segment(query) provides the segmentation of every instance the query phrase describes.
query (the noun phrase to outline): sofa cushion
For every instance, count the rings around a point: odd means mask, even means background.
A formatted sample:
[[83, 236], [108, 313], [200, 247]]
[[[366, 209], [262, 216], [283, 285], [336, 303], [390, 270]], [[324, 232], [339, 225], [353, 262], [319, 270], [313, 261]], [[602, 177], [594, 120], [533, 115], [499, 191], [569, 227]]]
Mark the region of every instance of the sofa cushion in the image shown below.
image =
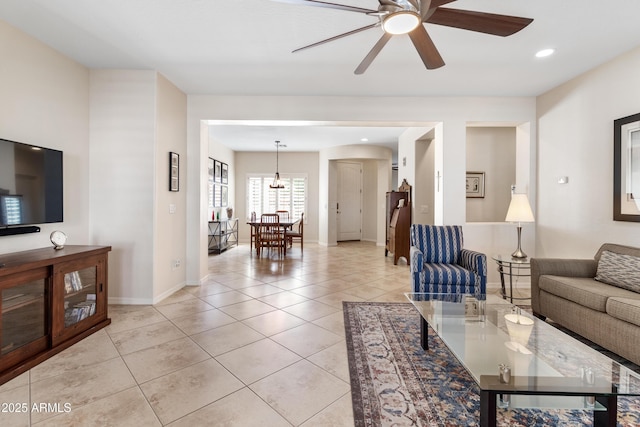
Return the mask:
[[640, 294], [637, 299], [633, 299], [617, 297], [608, 298], [606, 309], [607, 314], [618, 319], [631, 323], [637, 326], [640, 326]]
[[629, 255], [616, 253], [609, 251], [603, 251], [599, 260], [595, 279], [601, 282], [626, 289], [632, 291], [640, 293], [640, 257]]
[[617, 287], [596, 281], [591, 278], [568, 277], [548, 275], [542, 275], [539, 280], [539, 287], [546, 292], [574, 302], [583, 306], [602, 312], [606, 312], [606, 304], [609, 297], [633, 298], [639, 296], [636, 293]]

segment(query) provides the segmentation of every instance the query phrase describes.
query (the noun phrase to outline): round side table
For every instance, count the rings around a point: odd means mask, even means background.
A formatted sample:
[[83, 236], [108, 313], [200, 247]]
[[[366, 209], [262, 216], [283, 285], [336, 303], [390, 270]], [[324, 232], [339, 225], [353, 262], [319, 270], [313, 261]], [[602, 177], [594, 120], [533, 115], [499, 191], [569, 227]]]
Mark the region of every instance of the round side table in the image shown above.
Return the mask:
[[[513, 297], [513, 278], [530, 277], [531, 275], [530, 258], [514, 258], [510, 255], [493, 255], [492, 258], [497, 264], [497, 270], [500, 274], [501, 286], [501, 295], [506, 301], [507, 297], [512, 304], [514, 300], [526, 300], [531, 298]], [[509, 280], [509, 293], [507, 294], [505, 286], [505, 276], [508, 276]]]

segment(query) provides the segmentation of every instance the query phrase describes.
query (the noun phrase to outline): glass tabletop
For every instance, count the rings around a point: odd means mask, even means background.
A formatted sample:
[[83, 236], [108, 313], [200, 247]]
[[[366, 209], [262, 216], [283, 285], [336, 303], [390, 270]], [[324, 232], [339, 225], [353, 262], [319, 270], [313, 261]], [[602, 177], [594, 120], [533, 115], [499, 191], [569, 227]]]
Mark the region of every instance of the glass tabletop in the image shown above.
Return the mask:
[[497, 255], [492, 255], [492, 259], [497, 262], [500, 263], [506, 264], [523, 265], [529, 265], [530, 263], [530, 258], [515, 258], [510, 255], [505, 255], [499, 254]]
[[[406, 293], [407, 297], [430, 327], [443, 341], [483, 390], [519, 392], [526, 394], [539, 394], [552, 393], [568, 395], [621, 395], [640, 396], [640, 375], [525, 311], [497, 297], [478, 302], [472, 295]], [[499, 382], [500, 365], [509, 366], [512, 380], [507, 384]]]

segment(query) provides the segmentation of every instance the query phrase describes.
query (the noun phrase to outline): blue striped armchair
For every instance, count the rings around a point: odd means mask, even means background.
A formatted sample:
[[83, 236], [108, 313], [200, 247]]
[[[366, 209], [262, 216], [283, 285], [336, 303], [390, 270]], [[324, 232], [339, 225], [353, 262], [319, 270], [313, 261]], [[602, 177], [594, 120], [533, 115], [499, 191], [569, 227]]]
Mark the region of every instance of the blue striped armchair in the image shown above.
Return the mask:
[[412, 224], [410, 230], [410, 263], [412, 279], [413, 292], [461, 294], [473, 294], [480, 300], [486, 300], [487, 263], [485, 254], [463, 249], [463, 235], [461, 226], [438, 226], [419, 224]]

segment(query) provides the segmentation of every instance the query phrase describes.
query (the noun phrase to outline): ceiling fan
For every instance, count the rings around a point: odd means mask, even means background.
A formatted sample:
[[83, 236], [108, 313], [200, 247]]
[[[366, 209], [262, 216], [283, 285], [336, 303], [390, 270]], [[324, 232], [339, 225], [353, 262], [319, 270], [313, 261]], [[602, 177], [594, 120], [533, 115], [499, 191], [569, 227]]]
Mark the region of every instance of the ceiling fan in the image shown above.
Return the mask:
[[395, 35], [402, 34], [408, 34], [427, 69], [436, 69], [445, 65], [444, 61], [422, 23], [427, 23], [440, 25], [505, 37], [516, 33], [531, 23], [533, 19], [474, 11], [446, 8], [440, 7], [456, 0], [379, 0], [379, 6], [376, 10], [316, 0], [275, 0], [281, 2], [342, 10], [374, 16], [378, 17], [378, 22], [296, 49], [294, 53], [380, 26], [385, 31], [378, 41], [355, 70], [355, 75], [364, 73], [389, 40]]

